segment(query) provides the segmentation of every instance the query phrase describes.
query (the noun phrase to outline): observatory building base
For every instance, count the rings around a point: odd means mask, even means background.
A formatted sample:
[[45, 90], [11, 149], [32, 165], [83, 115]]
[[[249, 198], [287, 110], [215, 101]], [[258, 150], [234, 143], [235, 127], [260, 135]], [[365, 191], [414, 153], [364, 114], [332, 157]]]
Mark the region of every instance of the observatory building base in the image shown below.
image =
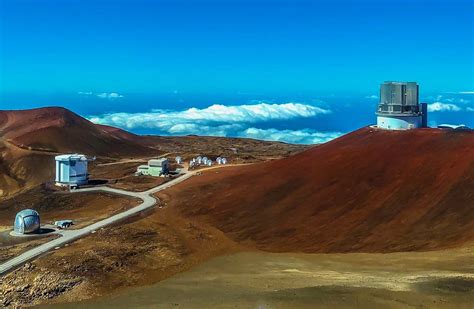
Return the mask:
[[377, 127], [381, 129], [396, 130], [405, 130], [418, 128], [422, 128], [422, 116], [377, 116]]

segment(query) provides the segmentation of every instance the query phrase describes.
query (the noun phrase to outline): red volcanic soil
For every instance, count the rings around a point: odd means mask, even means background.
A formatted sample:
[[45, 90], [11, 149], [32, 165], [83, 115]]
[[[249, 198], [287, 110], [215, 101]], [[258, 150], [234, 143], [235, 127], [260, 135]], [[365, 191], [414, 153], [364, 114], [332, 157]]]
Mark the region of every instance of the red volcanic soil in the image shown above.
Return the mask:
[[[80, 152], [93, 155], [112, 157], [117, 157], [141, 155], [156, 155], [157, 151], [142, 145], [132, 140], [133, 134], [117, 129], [114, 132], [111, 127], [97, 126], [89, 121], [74, 113], [66, 109], [59, 107], [50, 107], [27, 110], [9, 111], [0, 111], [0, 136], [12, 143], [23, 148], [31, 148], [37, 150], [66, 153], [67, 152]], [[129, 134], [125, 137], [125, 133]]]
[[383, 252], [425, 250], [455, 246], [474, 240], [474, 133], [433, 129], [422, 129], [406, 131], [387, 131], [364, 128], [330, 142], [308, 150], [288, 158], [254, 165], [208, 171], [168, 190], [160, 196], [171, 206], [178, 208], [185, 216], [198, 217], [217, 227], [234, 239], [270, 251], [341, 252]]
[[49, 107], [27, 110], [20, 110], [0, 111], [0, 198], [11, 195], [23, 190], [53, 179], [54, 169], [54, 156], [58, 153], [66, 153], [77, 152], [107, 160], [124, 159], [140, 159], [152, 157], [166, 153], [170, 156], [178, 153], [186, 158], [190, 158], [199, 154], [203, 154], [210, 157], [225, 156], [234, 162], [266, 160], [270, 158], [281, 157], [306, 149], [306, 147], [281, 143], [257, 141], [258, 140], [208, 137], [176, 137], [142, 136], [133, 134], [120, 129], [108, 126], [95, 124], [68, 110], [60, 107]]
[[92, 156], [122, 158], [152, 156], [163, 153], [157, 149], [140, 144], [138, 139], [134, 142], [132, 133], [124, 134], [118, 128], [114, 131], [109, 127], [97, 126], [67, 109], [57, 107], [12, 111], [0, 111], [0, 198], [13, 194], [54, 178], [54, 156], [58, 153], [80, 152]]
[[95, 125], [96, 127], [105, 132], [106, 132], [111, 135], [123, 140], [133, 141], [135, 142], [143, 138], [143, 137], [118, 128], [106, 125], [96, 124]]

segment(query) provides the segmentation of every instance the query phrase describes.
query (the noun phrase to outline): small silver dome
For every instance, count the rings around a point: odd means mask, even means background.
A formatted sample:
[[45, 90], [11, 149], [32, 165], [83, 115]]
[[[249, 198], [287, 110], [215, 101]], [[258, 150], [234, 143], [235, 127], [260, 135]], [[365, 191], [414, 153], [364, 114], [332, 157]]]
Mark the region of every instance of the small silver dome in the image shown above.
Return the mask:
[[39, 231], [40, 227], [40, 218], [38, 212], [34, 210], [30, 209], [26, 209], [21, 211], [16, 215], [14, 225], [14, 231], [19, 234], [26, 234], [33, 233]]

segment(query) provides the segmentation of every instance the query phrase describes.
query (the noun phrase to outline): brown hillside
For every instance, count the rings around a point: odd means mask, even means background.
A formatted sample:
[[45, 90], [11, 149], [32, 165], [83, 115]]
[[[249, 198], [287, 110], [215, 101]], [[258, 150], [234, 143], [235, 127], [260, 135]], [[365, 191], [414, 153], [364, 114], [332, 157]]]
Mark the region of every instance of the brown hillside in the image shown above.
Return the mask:
[[54, 159], [52, 154], [31, 151], [20, 148], [13, 145], [0, 139], [0, 151], [1, 155], [0, 160], [0, 199], [5, 196], [15, 193], [23, 189], [40, 183], [49, 179], [53, 179], [54, 170], [50, 167], [54, 165]]
[[381, 252], [423, 250], [452, 246], [474, 240], [474, 133], [425, 129], [397, 132], [364, 128], [333, 141], [285, 159], [249, 166], [212, 171], [169, 189], [165, 198], [171, 206], [179, 208], [182, 213], [188, 216], [198, 216], [211, 223], [237, 240], [254, 244], [259, 248], [272, 251], [338, 252], [361, 251], [377, 251]]
[[162, 153], [154, 148], [145, 146], [133, 141], [111, 133], [66, 109], [56, 107], [27, 110], [11, 111], [0, 111], [0, 197], [4, 197], [53, 179], [54, 175], [54, 156], [58, 153], [80, 152], [92, 156], [98, 156], [120, 158], [151, 156]]
[[59, 107], [50, 107], [27, 110], [9, 111], [0, 111], [0, 136], [12, 143], [23, 148], [29, 148], [46, 151], [67, 153], [68, 152], [81, 152], [92, 155], [112, 157], [118, 157], [156, 154], [156, 150], [153, 150], [130, 139], [121, 137], [120, 135], [112, 134], [74, 113], [66, 109]]
[[121, 129], [107, 125], [95, 124], [96, 128], [97, 128], [119, 139], [137, 142], [141, 142], [144, 138], [143, 136], [137, 135]]
[[182, 137], [141, 136], [113, 127], [94, 124], [69, 110], [59, 107], [49, 107], [28, 110], [0, 111], [0, 197], [4, 197], [53, 179], [54, 169], [54, 156], [58, 153], [66, 153], [77, 152], [92, 156], [96, 156], [105, 161], [116, 161], [120, 159], [145, 159], [166, 153], [172, 157], [175, 153], [188, 158], [201, 154], [213, 157], [224, 155], [234, 162], [266, 160], [270, 158], [279, 158], [303, 150], [305, 146], [245, 139], [188, 136]]

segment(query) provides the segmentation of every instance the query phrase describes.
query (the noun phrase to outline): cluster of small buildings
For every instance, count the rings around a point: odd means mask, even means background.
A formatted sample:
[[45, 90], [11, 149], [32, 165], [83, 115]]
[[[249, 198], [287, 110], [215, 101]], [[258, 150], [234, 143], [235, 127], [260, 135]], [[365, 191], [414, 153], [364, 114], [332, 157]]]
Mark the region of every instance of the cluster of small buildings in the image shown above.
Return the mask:
[[[419, 103], [419, 85], [415, 82], [402, 82], [386, 81], [380, 87], [380, 99], [377, 109], [377, 127], [382, 129], [393, 130], [403, 130], [427, 127], [428, 114], [427, 103]], [[56, 185], [74, 188], [78, 186], [87, 184], [89, 180], [88, 167], [88, 163], [95, 160], [84, 155], [75, 153], [59, 155], [55, 157], [56, 170], [55, 179]], [[37, 211], [30, 209], [20, 211], [16, 216], [14, 223], [14, 232], [18, 234], [26, 234], [35, 233], [40, 230], [40, 218]], [[167, 158], [158, 158], [149, 160], [147, 165], [139, 165], [135, 175], [166, 176], [170, 174], [170, 165]], [[215, 161], [205, 156], [198, 156], [189, 160], [189, 168], [194, 168], [200, 166], [225, 165], [229, 161], [224, 157], [217, 157]], [[444, 124], [437, 127], [442, 129], [465, 130], [469, 129], [466, 125], [454, 125]], [[55, 225], [60, 228], [67, 228], [74, 223], [70, 220], [55, 221]], [[181, 156], [176, 156], [175, 161], [178, 164], [182, 164], [183, 160]]]
[[216, 158], [216, 163], [219, 165], [223, 165], [227, 164], [227, 159], [224, 157], [220, 157]]
[[[199, 156], [195, 158], [192, 158], [189, 163], [189, 168], [193, 168], [199, 166], [211, 166], [215, 163], [212, 160], [212, 159], [206, 157]], [[215, 164], [219, 165], [223, 165], [227, 164], [227, 159], [223, 157], [220, 157], [216, 158]]]

